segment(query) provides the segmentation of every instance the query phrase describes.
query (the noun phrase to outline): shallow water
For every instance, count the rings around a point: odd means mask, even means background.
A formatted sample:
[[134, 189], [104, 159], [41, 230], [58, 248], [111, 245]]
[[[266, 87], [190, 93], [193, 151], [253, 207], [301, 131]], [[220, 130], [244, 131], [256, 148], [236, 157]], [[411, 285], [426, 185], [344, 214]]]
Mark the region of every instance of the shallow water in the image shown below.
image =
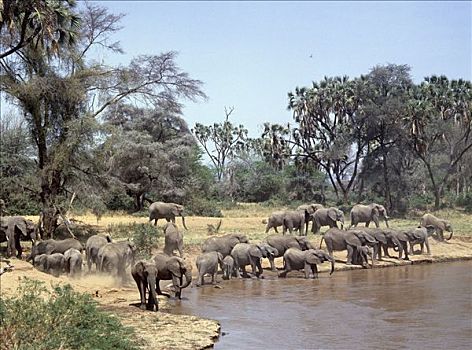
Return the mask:
[[175, 301], [174, 313], [191, 314], [220, 321], [222, 335], [215, 345], [215, 349], [373, 349], [468, 349], [472, 341], [472, 262], [453, 263], [418, 265], [389, 268], [335, 272], [332, 276], [321, 274], [319, 280], [305, 280], [300, 273], [290, 273], [287, 279], [279, 279], [265, 271], [267, 278], [262, 280], [243, 279], [220, 282], [223, 290], [207, 285], [203, 287], [183, 290], [184, 301]]

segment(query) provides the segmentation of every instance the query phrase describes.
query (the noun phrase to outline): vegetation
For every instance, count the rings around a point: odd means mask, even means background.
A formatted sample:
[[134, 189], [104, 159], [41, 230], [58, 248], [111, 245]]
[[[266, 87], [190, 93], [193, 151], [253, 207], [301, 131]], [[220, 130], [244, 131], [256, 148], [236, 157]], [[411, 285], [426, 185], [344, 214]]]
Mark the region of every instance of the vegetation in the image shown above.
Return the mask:
[[133, 334], [131, 330], [122, 326], [120, 322], [116, 317], [99, 310], [95, 301], [88, 295], [74, 292], [70, 286], [55, 287], [52, 292], [47, 291], [41, 282], [25, 279], [20, 286], [17, 295], [12, 298], [0, 298], [0, 332], [2, 341], [0, 345], [0, 349], [36, 350], [57, 349], [130, 349], [138, 349], [132, 339]]

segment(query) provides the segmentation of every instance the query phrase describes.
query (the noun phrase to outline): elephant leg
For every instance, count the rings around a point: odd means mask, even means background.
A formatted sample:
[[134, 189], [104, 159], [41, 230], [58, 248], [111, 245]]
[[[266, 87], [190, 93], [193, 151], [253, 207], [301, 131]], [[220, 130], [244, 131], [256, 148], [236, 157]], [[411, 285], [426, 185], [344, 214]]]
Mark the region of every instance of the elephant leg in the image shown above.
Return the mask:
[[204, 275], [205, 274], [199, 273], [196, 284], [197, 288], [198, 287], [204, 284]]
[[247, 278], [248, 276], [246, 269], [246, 268], [244, 265], [240, 267], [242, 273], [242, 277]]
[[426, 236], [424, 243], [426, 246], [427, 251], [427, 255], [431, 255], [430, 247], [429, 245], [429, 241], [427, 237]]
[[156, 279], [156, 291], [157, 295], [162, 295], [168, 297], [166, 298], [170, 298], [170, 294], [162, 292], [160, 286], [160, 280], [158, 279]]
[[312, 271], [312, 266], [309, 264], [305, 262], [304, 269], [305, 279], [309, 279], [310, 277], [310, 273], [312, 272], [311, 269]]
[[278, 233], [279, 233], [277, 227], [278, 226], [275, 226], [273, 227], [275, 232]]
[[405, 255], [404, 261], [405, 260], [410, 260], [408, 255], [408, 251], [407, 242], [404, 241], [400, 243], [402, 244]]
[[141, 278], [137, 280], [136, 279], [137, 286], [139, 290], [140, 296], [140, 309], [145, 310], [146, 308], [146, 300], [145, 295], [146, 289], [144, 281], [142, 279], [145, 277], [141, 276]]
[[370, 220], [366, 222], [366, 227], [369, 227], [370, 223]]
[[263, 273], [262, 264], [261, 266], [261, 261], [259, 258], [259, 260], [255, 262], [256, 268], [257, 266], [257, 271], [258, 271], [256, 275], [259, 278]]
[[420, 242], [420, 250], [421, 248], [420, 253], [423, 254], [424, 254], [424, 241]]
[[409, 249], [410, 247], [409, 252], [409, 254], [413, 255], [414, 253], [414, 245], [415, 243], [410, 241], [409, 244]]
[[318, 269], [316, 264], [315, 263], [312, 267], [313, 277], [315, 279], [319, 278], [318, 277]]
[[348, 251], [346, 265], [351, 265], [352, 263], [352, 259], [354, 250], [352, 246], [348, 245], [347, 246], [347, 253]]
[[285, 278], [287, 274], [287, 273], [291, 271], [290, 263], [288, 261], [284, 261], [284, 270], [279, 273], [278, 277], [283, 278]]
[[438, 235], [439, 241], [442, 241], [440, 242], [444, 241], [443, 231], [440, 227], [438, 230]]
[[175, 276], [172, 276], [173, 286], [173, 287], [175, 291], [175, 297], [179, 299], [181, 299], [181, 290], [179, 286], [182, 285], [182, 277], [180, 276], [179, 278]]
[[217, 273], [216, 272], [212, 274], [212, 284], [214, 285], [218, 284], [216, 282], [216, 275]]

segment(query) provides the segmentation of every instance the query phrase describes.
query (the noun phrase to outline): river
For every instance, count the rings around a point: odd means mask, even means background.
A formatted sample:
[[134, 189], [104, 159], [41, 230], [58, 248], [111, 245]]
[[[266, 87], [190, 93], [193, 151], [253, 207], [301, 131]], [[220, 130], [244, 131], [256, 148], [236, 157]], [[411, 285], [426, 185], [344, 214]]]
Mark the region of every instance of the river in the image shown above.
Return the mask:
[[175, 301], [174, 313], [191, 314], [220, 321], [222, 334], [214, 349], [461, 349], [470, 348], [472, 341], [472, 262], [458, 262], [452, 263], [417, 265], [387, 268], [335, 272], [332, 276], [321, 274], [318, 280], [304, 280], [301, 273], [291, 272], [285, 280], [265, 272], [268, 276], [264, 280], [245, 279], [220, 282], [222, 289], [207, 285], [203, 287], [183, 290], [184, 301]]

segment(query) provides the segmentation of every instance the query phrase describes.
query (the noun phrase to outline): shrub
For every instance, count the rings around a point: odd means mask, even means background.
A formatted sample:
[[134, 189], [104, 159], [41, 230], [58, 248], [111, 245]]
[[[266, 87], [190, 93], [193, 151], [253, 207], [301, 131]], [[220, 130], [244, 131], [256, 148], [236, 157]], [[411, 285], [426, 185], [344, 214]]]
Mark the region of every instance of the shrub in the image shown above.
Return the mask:
[[467, 194], [460, 196], [457, 198], [456, 203], [457, 206], [462, 206], [467, 213], [472, 213], [472, 193], [467, 193]]
[[412, 195], [409, 199], [409, 205], [411, 209], [428, 210], [428, 206], [430, 206], [434, 201], [434, 197], [430, 194], [418, 194], [416, 195]]
[[124, 327], [116, 317], [97, 308], [97, 304], [88, 294], [81, 294], [73, 291], [70, 285], [55, 287], [51, 293], [47, 291], [42, 282], [26, 279], [21, 282], [19, 290], [13, 298], [0, 298], [0, 349], [37, 350], [66, 349], [99, 349], [103, 350], [114, 349], [137, 349], [131, 339], [133, 333], [131, 329]]
[[133, 223], [131, 224], [112, 224], [107, 227], [107, 231], [113, 239], [118, 238], [131, 238], [136, 248], [136, 259], [147, 259], [151, 257], [153, 248], [157, 247], [158, 240], [161, 235], [158, 228], [148, 223]]
[[204, 198], [192, 198], [192, 200], [185, 206], [185, 210], [186, 214], [191, 215], [201, 216], [214, 217], [223, 217], [221, 210], [218, 203], [216, 201], [212, 201]]

